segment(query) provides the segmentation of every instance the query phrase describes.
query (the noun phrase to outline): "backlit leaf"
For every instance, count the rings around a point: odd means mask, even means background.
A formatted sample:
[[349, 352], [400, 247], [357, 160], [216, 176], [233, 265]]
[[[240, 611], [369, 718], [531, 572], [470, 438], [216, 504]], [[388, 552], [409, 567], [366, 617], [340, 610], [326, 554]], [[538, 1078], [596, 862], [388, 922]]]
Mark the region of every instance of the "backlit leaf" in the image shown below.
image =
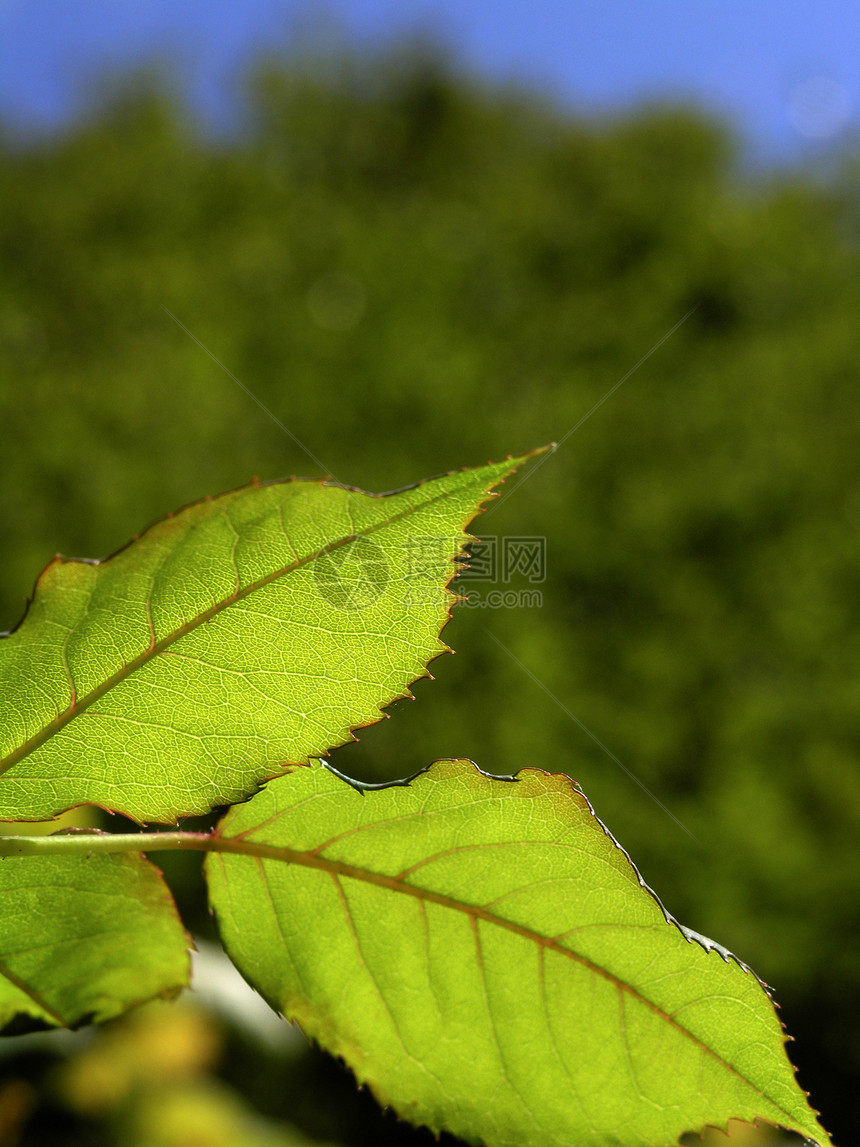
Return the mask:
[[289, 763], [301, 763], [347, 740], [353, 727], [379, 720], [381, 707], [408, 693], [409, 684], [426, 673], [426, 664], [445, 649], [439, 638], [452, 598], [446, 587], [467, 526], [488, 494], [522, 459], [450, 474], [383, 497], [324, 483], [296, 480], [251, 486], [192, 505], [158, 523], [110, 559], [97, 563], [57, 558], [43, 571], [24, 622], [0, 642], [0, 820], [45, 819], [82, 802], [98, 804], [142, 821], [167, 821], [241, 799]]
[[0, 863], [0, 1030], [8, 1034], [53, 1027], [70, 1027], [107, 1020], [155, 996], [173, 996], [189, 983], [188, 941], [159, 870], [138, 854], [84, 856], [36, 856], [5, 858]]
[[728, 953], [672, 921], [570, 779], [526, 768], [514, 780], [489, 777], [466, 761], [441, 761], [405, 784], [361, 791], [321, 765], [295, 770], [225, 816], [216, 853], [207, 856], [206, 871], [223, 941], [240, 970], [268, 1001], [334, 1054], [341, 1056], [381, 1100], [411, 1121], [495, 1147], [604, 1147], [608, 1144], [648, 1147], [675, 1143], [681, 1133], [734, 1118], [768, 1120], [826, 1143], [786, 1056], [783, 1033], [768, 994], [753, 973]]

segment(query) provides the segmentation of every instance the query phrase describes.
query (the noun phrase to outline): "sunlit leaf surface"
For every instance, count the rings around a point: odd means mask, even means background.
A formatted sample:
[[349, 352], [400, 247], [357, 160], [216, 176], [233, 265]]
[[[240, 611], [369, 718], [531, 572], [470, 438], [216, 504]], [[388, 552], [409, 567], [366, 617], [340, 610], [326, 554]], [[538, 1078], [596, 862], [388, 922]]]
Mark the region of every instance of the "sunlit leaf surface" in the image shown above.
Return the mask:
[[220, 851], [206, 858], [210, 891], [225, 945], [242, 971], [270, 1003], [352, 1067], [357, 1077], [404, 1117], [494, 1147], [674, 1144], [681, 1133], [736, 1118], [768, 1120], [827, 1142], [794, 1078], [772, 1001], [754, 974], [727, 953], [672, 921], [570, 779], [525, 768], [514, 781], [486, 776], [467, 761], [439, 762], [407, 784], [361, 791], [320, 764], [293, 771], [223, 818]]
[[56, 558], [42, 573], [26, 618], [0, 645], [0, 819], [43, 819], [83, 802], [98, 804], [142, 821], [167, 821], [241, 799], [288, 763], [301, 763], [348, 739], [353, 728], [380, 719], [380, 708], [400, 696], [444, 647], [438, 639], [452, 600], [446, 587], [467, 526], [496, 484], [523, 461], [509, 461], [452, 474], [382, 497], [329, 484], [297, 480], [250, 486], [191, 506], [159, 522], [112, 558], [98, 563]]
[[160, 872], [139, 854], [126, 855], [18, 857], [0, 862], [0, 1029], [9, 1034], [50, 1027], [72, 1027], [107, 1020], [150, 998], [174, 995], [189, 983], [188, 941]]

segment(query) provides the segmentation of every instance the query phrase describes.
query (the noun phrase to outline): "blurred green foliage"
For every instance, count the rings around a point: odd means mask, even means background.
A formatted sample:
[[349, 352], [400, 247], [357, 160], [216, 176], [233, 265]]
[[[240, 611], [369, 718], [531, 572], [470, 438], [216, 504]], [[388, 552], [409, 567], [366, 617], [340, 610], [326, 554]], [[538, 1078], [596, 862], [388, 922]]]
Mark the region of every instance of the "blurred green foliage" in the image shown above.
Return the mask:
[[[484, 90], [430, 54], [399, 53], [382, 59], [324, 60], [262, 68], [248, 88], [245, 130], [235, 139], [208, 140], [166, 96], [129, 87], [90, 121], [48, 144], [25, 146], [0, 136], [0, 419], [2, 454], [0, 625], [16, 624], [36, 573], [54, 553], [102, 557], [167, 510], [250, 479], [329, 471], [345, 482], [378, 491], [564, 438], [564, 445], [476, 528], [482, 535], [547, 537], [547, 580], [534, 588], [517, 576], [503, 589], [539, 588], [543, 606], [456, 610], [444, 637], [458, 650], [386, 720], [334, 755], [341, 772], [373, 780], [403, 776], [442, 756], [470, 756], [488, 772], [509, 773], [529, 764], [573, 775], [674, 915], [732, 948], [776, 988], [804, 1083], [837, 1141], [855, 1119], [839, 1096], [860, 1067], [860, 641], [860, 441], [857, 412], [860, 289], [856, 181], [850, 172], [828, 183], [795, 172], [756, 182], [739, 177], [728, 132], [687, 110], [655, 109], [599, 126], [575, 119], [523, 92]], [[664, 813], [491, 638], [493, 634], [668, 807], [692, 837]], [[262, 412], [215, 359], [277, 415], [290, 435]], [[638, 369], [568, 439], [567, 434], [638, 363]], [[642, 361], [693, 306], [687, 321]]]

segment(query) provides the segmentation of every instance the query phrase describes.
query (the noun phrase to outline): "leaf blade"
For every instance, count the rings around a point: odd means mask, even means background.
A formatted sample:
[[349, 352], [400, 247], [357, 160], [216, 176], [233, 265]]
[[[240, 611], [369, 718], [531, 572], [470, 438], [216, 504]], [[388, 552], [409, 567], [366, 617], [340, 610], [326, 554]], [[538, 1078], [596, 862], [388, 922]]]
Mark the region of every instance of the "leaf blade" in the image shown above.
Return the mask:
[[226, 948], [248, 979], [272, 1003], [353, 1068], [357, 1077], [408, 1119], [494, 1146], [553, 1143], [673, 1143], [679, 1134], [730, 1118], [767, 1119], [826, 1141], [794, 1080], [772, 1003], [750, 970], [675, 925], [569, 780], [526, 769], [513, 781], [487, 777], [466, 762], [439, 762], [408, 785], [360, 794], [321, 767], [290, 774], [226, 816], [221, 830], [223, 851], [207, 859], [207, 878]]
[[[102, 564], [55, 559], [41, 575], [29, 612], [19, 627], [0, 641], [0, 819], [46, 819], [83, 802], [97, 804], [143, 821], [169, 821], [243, 798], [288, 763], [301, 763], [349, 739], [354, 728], [380, 719], [382, 707], [402, 695], [445, 647], [438, 639], [453, 598], [446, 588], [467, 526], [496, 484], [522, 463], [517, 459], [445, 476], [381, 497], [337, 486], [298, 480], [248, 487], [190, 506], [161, 522]], [[409, 539], [418, 534], [443, 540], [416, 598], [407, 563]]]
[[124, 855], [19, 857], [0, 866], [0, 889], [6, 906], [0, 917], [0, 1030], [4, 1035], [55, 1027], [76, 1027], [86, 1022], [102, 1022], [154, 997], [170, 998], [188, 985], [190, 969], [187, 938], [160, 872], [140, 854]]

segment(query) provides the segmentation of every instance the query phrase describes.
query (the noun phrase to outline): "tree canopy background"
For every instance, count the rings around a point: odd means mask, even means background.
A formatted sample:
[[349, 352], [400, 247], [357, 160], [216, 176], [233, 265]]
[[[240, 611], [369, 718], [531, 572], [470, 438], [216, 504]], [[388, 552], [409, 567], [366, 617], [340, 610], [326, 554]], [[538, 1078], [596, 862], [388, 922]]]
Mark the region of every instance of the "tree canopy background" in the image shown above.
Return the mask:
[[[387, 56], [261, 66], [248, 87], [243, 131], [228, 139], [208, 139], [162, 89], [132, 84], [63, 136], [31, 145], [0, 134], [1, 626], [18, 622], [36, 573], [53, 554], [104, 556], [169, 509], [250, 480], [302, 473], [379, 491], [565, 438], [562, 447], [475, 527], [480, 536], [546, 537], [546, 581], [532, 586], [520, 575], [496, 588], [540, 590], [542, 602], [501, 609], [457, 607], [444, 638], [459, 652], [434, 663], [436, 679], [332, 759], [342, 773], [372, 780], [405, 776], [441, 756], [470, 756], [486, 771], [509, 774], [528, 764], [571, 774], [675, 916], [734, 950], [776, 989], [802, 1081], [837, 1141], [859, 1130], [847, 1096], [860, 1068], [860, 621], [860, 437], [857, 414], [860, 291], [856, 164], [824, 180], [799, 171], [754, 179], [740, 173], [730, 131], [690, 110], [657, 107], [604, 123], [579, 119], [521, 91], [483, 88], [432, 53], [403, 50]], [[340, 1143], [399, 1142], [413, 1134], [352, 1096], [350, 1081], [310, 1053], [290, 1066], [250, 1069], [233, 1057], [221, 1074], [248, 1087], [261, 1109]], [[62, 1142], [112, 1142], [110, 1126], [83, 1106]], [[523, 669], [523, 665], [660, 800], [654, 802]], [[60, 1100], [31, 1099], [21, 1108], [33, 1136]], [[7, 1058], [3, 1075], [51, 1079], [48, 1055], [26, 1068]], [[318, 1076], [343, 1097], [343, 1116], [307, 1082]], [[192, 859], [167, 871], [191, 895], [196, 878]], [[286, 426], [288, 435], [235, 383], [237, 378]], [[635, 367], [635, 373], [576, 429], [584, 415]]]

